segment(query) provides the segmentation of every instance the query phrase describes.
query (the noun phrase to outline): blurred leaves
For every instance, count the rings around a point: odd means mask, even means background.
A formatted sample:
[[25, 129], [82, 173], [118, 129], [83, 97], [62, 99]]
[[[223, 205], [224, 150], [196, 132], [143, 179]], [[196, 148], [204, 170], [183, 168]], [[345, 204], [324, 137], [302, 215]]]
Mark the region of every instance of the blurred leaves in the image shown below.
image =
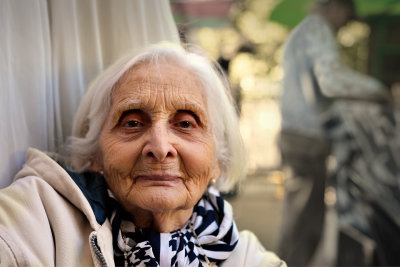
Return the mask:
[[[277, 4], [271, 11], [269, 16], [269, 20], [277, 22], [289, 28], [295, 27], [307, 14], [313, 4], [314, 0], [280, 0]], [[357, 14], [359, 17], [364, 18], [371, 16], [380, 15], [400, 15], [400, 0], [354, 0], [356, 8]]]
[[369, 45], [370, 28], [367, 24], [359, 22], [352, 22], [338, 32], [338, 41], [341, 46], [342, 58], [345, 63], [352, 68], [364, 73], [367, 73], [368, 69]]
[[282, 77], [282, 70], [280, 64], [282, 46], [288, 34], [288, 30], [281, 25], [268, 20], [270, 12], [279, 0], [244, 0], [242, 1], [237, 1], [232, 10], [233, 22], [233, 26], [239, 33], [242, 38], [245, 52], [239, 50], [237, 55], [232, 59], [231, 64], [230, 78], [233, 83], [239, 85], [242, 89], [242, 94], [246, 97], [275, 97], [279, 92], [279, 84]]
[[[276, 98], [280, 93], [282, 74], [281, 59], [284, 43], [290, 30], [282, 25], [269, 20], [271, 11], [282, 1], [278, 0], [237, 0], [231, 8], [229, 16], [230, 24], [224, 27], [214, 28], [203, 27], [194, 29], [190, 33], [191, 42], [199, 44], [213, 57], [217, 60], [222, 58], [229, 63], [228, 75], [234, 89], [241, 91], [242, 97], [258, 98], [269, 97]], [[360, 22], [353, 22], [339, 32], [338, 39], [342, 49], [343, 58], [346, 63], [359, 71], [367, 72], [369, 27], [365, 24]], [[301, 0], [288, 0], [292, 1], [303, 1]]]

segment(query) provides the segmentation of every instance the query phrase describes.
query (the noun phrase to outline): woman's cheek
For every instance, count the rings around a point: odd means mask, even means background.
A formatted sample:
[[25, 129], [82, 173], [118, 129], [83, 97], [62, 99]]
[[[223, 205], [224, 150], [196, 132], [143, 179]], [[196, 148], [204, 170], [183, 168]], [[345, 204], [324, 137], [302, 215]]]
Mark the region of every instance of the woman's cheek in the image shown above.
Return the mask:
[[103, 153], [103, 157], [106, 162], [115, 162], [117, 158], [123, 158], [121, 153], [124, 153], [123, 146], [119, 140], [115, 140], [117, 139], [110, 136], [106, 136], [102, 141], [100, 145], [101, 145]]
[[202, 176], [206, 174], [206, 175], [209, 174], [209, 170], [213, 164], [215, 155], [213, 147], [208, 144], [208, 145], [201, 147], [198, 148], [198, 149], [191, 152], [191, 165], [194, 170], [196, 170], [197, 174]]

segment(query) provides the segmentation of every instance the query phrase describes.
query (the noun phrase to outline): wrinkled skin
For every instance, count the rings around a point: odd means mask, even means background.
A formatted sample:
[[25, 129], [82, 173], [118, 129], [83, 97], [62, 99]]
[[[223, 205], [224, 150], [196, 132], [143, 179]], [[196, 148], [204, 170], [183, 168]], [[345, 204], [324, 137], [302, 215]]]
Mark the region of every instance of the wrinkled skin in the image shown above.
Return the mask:
[[160, 232], [169, 232], [183, 227], [192, 214], [193, 208], [206, 189], [210, 179], [219, 177], [220, 171], [215, 155], [215, 144], [212, 134], [209, 115], [207, 111], [204, 90], [193, 74], [171, 62], [155, 65], [144, 63], [126, 72], [113, 89], [111, 108], [103, 125], [99, 139], [99, 151], [96, 156], [92, 170], [98, 171], [103, 170], [109, 187], [122, 206], [130, 213], [135, 224], [142, 228], [149, 227]]

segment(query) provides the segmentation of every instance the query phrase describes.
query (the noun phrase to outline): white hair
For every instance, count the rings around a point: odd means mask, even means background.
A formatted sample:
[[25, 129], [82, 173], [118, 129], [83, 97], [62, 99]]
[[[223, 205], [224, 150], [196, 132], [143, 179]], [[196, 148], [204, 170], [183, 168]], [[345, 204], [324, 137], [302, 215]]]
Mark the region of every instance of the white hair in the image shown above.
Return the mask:
[[82, 100], [77, 111], [73, 122], [72, 135], [67, 140], [60, 158], [63, 164], [72, 171], [83, 172], [91, 166], [91, 162], [98, 149], [98, 141], [102, 126], [110, 109], [113, 88], [123, 74], [133, 67], [146, 62], [153, 64], [160, 62], [171, 62], [189, 70], [196, 76], [204, 88], [208, 112], [216, 147], [216, 155], [221, 173], [215, 185], [220, 191], [228, 191], [244, 177], [246, 170], [246, 160], [244, 147], [239, 129], [239, 121], [236, 109], [225, 77], [216, 63], [203, 55], [189, 51], [178, 45], [167, 43], [162, 43], [149, 47], [141, 52], [129, 55], [118, 61], [102, 73], [92, 82]]

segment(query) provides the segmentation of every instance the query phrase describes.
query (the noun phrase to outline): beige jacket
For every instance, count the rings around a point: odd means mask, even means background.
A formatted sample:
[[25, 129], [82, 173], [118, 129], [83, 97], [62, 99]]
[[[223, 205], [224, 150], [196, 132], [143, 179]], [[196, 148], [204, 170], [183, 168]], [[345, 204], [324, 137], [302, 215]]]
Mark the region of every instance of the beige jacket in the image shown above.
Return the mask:
[[[79, 188], [62, 167], [44, 153], [34, 149], [29, 149], [26, 156], [26, 162], [21, 171], [16, 175], [14, 183], [5, 189], [0, 190], [0, 266], [114, 266], [111, 227], [107, 219], [103, 225], [98, 224], [92, 209], [89, 203]], [[253, 233], [243, 230], [240, 234], [239, 242], [232, 256], [220, 266], [287, 266], [275, 254], [265, 251]]]

